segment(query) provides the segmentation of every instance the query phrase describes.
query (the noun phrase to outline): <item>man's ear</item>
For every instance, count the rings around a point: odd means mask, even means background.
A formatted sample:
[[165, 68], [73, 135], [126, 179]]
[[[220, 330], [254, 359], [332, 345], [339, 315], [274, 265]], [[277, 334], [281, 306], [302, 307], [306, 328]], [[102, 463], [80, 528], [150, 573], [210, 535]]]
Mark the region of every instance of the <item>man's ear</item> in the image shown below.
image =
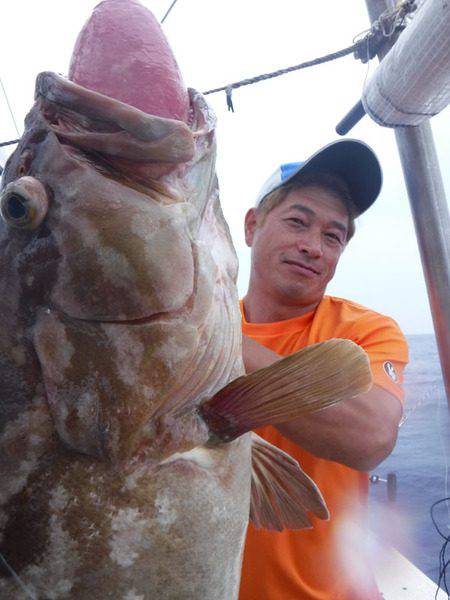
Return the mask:
[[254, 233], [256, 229], [257, 225], [256, 220], [255, 209], [251, 207], [246, 214], [245, 219], [245, 239], [247, 246], [251, 247], [253, 243]]

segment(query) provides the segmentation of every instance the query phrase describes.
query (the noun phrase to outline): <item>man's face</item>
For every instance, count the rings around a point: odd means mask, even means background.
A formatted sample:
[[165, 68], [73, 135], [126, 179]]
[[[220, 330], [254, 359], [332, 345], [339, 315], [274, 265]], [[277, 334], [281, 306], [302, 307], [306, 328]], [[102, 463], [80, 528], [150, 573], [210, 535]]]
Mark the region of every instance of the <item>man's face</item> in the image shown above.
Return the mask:
[[247, 213], [245, 226], [247, 244], [252, 247], [252, 262], [250, 286], [267, 296], [268, 301], [305, 306], [317, 304], [324, 294], [327, 284], [333, 277], [338, 261], [345, 246], [349, 220], [347, 211], [342, 201], [326, 189], [316, 186], [308, 186], [303, 188], [292, 190], [283, 201], [267, 214], [262, 224], [257, 223], [253, 208]]

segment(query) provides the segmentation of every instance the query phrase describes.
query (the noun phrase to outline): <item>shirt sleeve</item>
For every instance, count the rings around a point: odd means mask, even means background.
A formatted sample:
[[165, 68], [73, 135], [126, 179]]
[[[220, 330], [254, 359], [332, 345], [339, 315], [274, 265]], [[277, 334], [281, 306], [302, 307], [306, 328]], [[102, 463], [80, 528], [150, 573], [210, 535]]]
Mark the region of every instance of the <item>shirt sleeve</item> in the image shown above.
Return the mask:
[[354, 324], [354, 341], [360, 345], [368, 354], [373, 376], [373, 382], [396, 397], [403, 403], [404, 398], [403, 383], [404, 378], [403, 371], [409, 359], [407, 342], [402, 332], [397, 324], [393, 319], [377, 313], [371, 313], [364, 318], [358, 319]]

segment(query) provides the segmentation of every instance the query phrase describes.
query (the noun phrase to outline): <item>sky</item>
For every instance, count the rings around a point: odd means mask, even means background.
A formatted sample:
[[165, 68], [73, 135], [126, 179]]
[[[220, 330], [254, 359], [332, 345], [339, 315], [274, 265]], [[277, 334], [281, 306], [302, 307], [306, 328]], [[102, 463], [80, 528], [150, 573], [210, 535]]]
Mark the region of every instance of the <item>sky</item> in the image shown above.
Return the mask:
[[[223, 210], [231, 231], [240, 262], [239, 293], [245, 294], [249, 274], [250, 254], [243, 237], [243, 219], [264, 181], [280, 163], [304, 160], [322, 146], [337, 138], [334, 127], [360, 97], [364, 82], [377, 67], [373, 60], [368, 68], [351, 56], [233, 91], [235, 113], [227, 112], [225, 93], [207, 96], [217, 115], [218, 172]], [[168, 37], [187, 85], [201, 91], [303, 62], [351, 46], [353, 38], [369, 27], [365, 0], [322, 0], [318, 2], [291, 0], [226, 0], [178, 0], [162, 27]], [[379, 126], [366, 117], [348, 134], [371, 145], [379, 157], [384, 173], [383, 190], [375, 205], [358, 220], [356, 234], [344, 253], [327, 293], [348, 298], [393, 317], [407, 334], [432, 333], [432, 322], [413, 224], [393, 131]], [[2, 3], [2, 34], [0, 38], [0, 72], [20, 134], [23, 130], [23, 120], [33, 101], [34, 79], [39, 72], [46, 70], [67, 74], [70, 57], [77, 34], [95, 6], [96, 0], [16, 0]], [[448, 199], [450, 188], [450, 114], [448, 109], [432, 119], [432, 126]], [[0, 91], [0, 141], [16, 138], [17, 134], [4, 98]], [[160, 19], [171, 4], [171, 0], [142, 0]], [[0, 150], [0, 163], [8, 153]]]

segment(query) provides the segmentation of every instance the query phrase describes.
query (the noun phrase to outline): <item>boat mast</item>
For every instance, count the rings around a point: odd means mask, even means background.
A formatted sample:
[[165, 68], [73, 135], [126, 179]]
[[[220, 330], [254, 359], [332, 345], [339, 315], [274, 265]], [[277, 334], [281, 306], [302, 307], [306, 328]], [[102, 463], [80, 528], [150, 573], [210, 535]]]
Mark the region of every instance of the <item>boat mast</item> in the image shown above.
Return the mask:
[[[429, 120], [419, 125], [396, 127], [395, 134], [414, 222], [433, 320], [448, 403], [450, 409], [450, 217], [432, 132]], [[391, 0], [365, 0], [371, 23], [378, 19], [383, 12], [394, 7], [395, 2]], [[380, 61], [391, 47], [387, 44], [378, 54]]]

